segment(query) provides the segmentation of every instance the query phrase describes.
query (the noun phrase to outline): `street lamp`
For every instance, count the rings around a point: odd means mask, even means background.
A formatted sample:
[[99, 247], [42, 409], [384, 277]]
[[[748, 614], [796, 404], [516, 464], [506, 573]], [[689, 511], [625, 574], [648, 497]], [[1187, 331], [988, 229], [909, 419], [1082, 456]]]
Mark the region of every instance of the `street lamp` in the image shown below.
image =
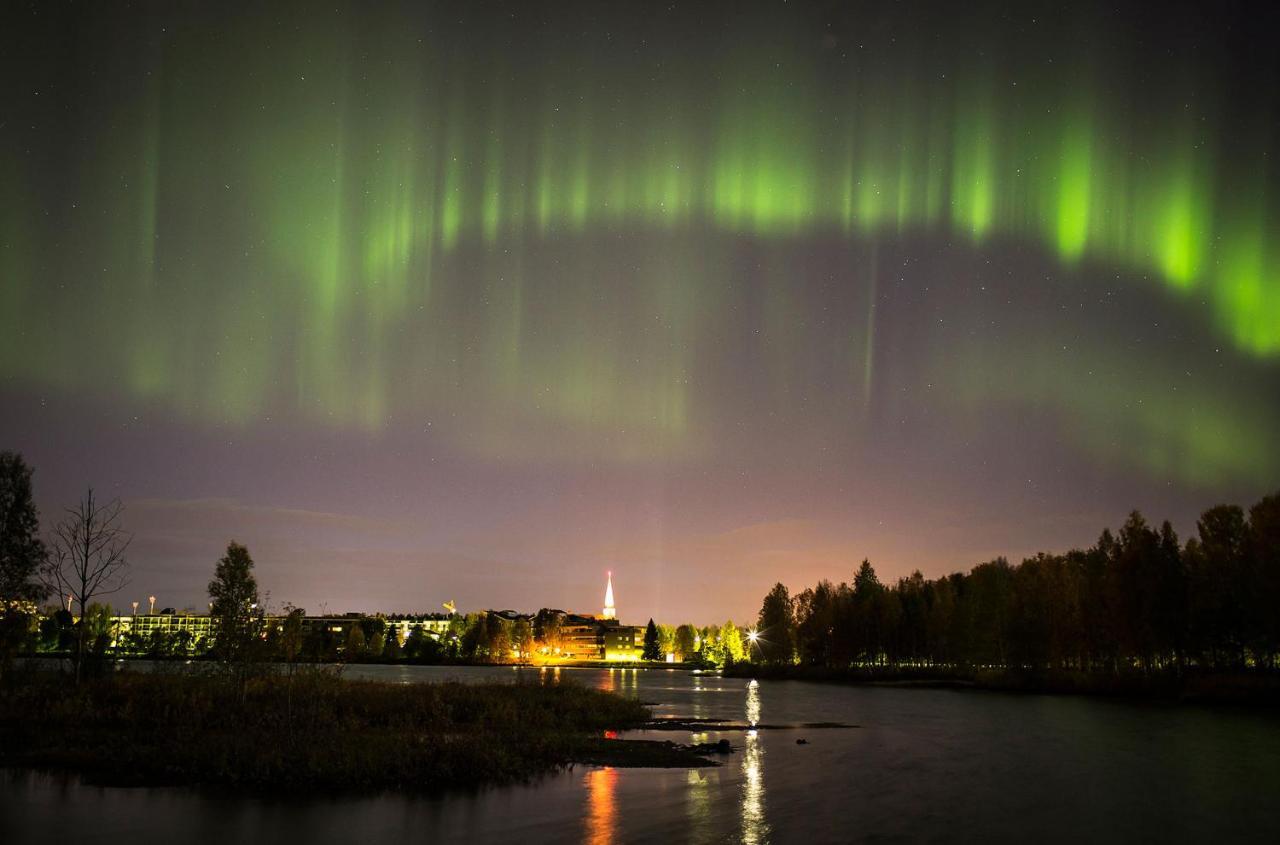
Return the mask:
[[149, 597], [149, 615], [153, 615], [156, 599], [157, 598], [153, 595]]

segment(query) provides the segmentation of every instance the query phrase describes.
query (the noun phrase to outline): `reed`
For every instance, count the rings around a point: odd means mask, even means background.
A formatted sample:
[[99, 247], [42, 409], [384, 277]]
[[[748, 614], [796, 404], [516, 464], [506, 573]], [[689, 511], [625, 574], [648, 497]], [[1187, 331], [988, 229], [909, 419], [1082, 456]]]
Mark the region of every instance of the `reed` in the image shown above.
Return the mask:
[[291, 676], [267, 672], [243, 684], [214, 673], [124, 673], [92, 679], [76, 687], [55, 673], [29, 672], [13, 677], [0, 693], [0, 765], [67, 770], [98, 783], [148, 785], [217, 785], [265, 793], [325, 790], [396, 790], [425, 791], [527, 781], [576, 762], [622, 765], [698, 765], [706, 763], [669, 744], [607, 740], [604, 733], [635, 727], [651, 717], [648, 709], [636, 701], [570, 684], [402, 684], [344, 679], [332, 671], [303, 670]]

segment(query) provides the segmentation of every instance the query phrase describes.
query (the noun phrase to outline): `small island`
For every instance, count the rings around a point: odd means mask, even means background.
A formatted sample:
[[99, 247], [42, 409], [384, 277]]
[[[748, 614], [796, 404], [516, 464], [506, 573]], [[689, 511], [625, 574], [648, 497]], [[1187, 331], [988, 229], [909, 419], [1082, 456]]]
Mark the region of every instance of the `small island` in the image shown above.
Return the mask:
[[261, 794], [400, 791], [418, 793], [528, 781], [575, 764], [696, 767], [716, 764], [691, 748], [670, 742], [618, 739], [619, 731], [641, 727], [652, 717], [649, 709], [637, 701], [567, 683], [551, 684], [458, 683], [402, 684], [345, 679], [333, 670], [304, 668], [295, 672], [265, 671], [252, 677], [202, 670], [141, 672], [127, 671], [86, 679], [72, 688], [60, 674], [36, 669], [14, 672], [0, 701], [0, 766], [61, 771], [79, 775], [91, 783], [118, 786], [209, 786]]

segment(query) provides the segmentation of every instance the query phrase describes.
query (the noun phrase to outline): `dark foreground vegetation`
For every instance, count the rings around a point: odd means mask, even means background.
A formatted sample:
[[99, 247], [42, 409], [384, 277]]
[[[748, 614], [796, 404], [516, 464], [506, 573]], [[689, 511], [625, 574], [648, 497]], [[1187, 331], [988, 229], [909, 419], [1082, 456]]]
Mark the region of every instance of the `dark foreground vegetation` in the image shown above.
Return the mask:
[[78, 773], [93, 782], [115, 785], [209, 785], [263, 792], [404, 790], [424, 792], [525, 781], [575, 763], [633, 766], [709, 765], [705, 759], [672, 743], [605, 739], [605, 732], [639, 726], [651, 717], [646, 707], [632, 700], [572, 685], [451, 684], [399, 684], [344, 680], [332, 672], [304, 670], [292, 675], [271, 673], [244, 680], [217, 674], [124, 673], [87, 678], [77, 686], [55, 672], [14, 671], [0, 692], [0, 766], [44, 768]]
[[1154, 527], [1135, 511], [1116, 534], [1105, 529], [1094, 546], [1061, 554], [1039, 554], [1014, 565], [1001, 557], [967, 571], [929, 580], [917, 572], [892, 584], [883, 584], [866, 560], [848, 584], [823, 581], [793, 597], [778, 583], [763, 602], [754, 657], [767, 668], [734, 666], [735, 673], [877, 682], [945, 682], [997, 688], [1073, 692], [1153, 693], [1195, 698], [1276, 700], [1280, 646], [1280, 493], [1264, 498], [1247, 511], [1234, 505], [1218, 505], [1201, 514], [1194, 537], [1182, 543], [1168, 522]]

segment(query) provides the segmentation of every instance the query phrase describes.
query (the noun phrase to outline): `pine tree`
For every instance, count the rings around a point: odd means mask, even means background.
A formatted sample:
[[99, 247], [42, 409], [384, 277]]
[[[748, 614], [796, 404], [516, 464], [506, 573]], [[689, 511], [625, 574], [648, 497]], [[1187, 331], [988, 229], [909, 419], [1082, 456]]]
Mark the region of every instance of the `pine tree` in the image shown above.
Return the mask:
[[32, 469], [26, 465], [21, 455], [11, 452], [1, 452], [0, 457], [0, 602], [6, 608], [9, 601], [36, 601], [43, 598], [45, 592], [36, 579], [40, 568], [47, 558], [46, 548], [39, 536], [39, 520], [32, 494]]
[[382, 653], [382, 659], [387, 662], [396, 662], [401, 658], [402, 652], [397, 628], [392, 627], [386, 631]]
[[768, 663], [788, 665], [793, 662], [795, 650], [795, 628], [793, 604], [787, 589], [783, 584], [777, 583], [763, 601], [758, 620], [759, 637], [757, 643], [761, 658]]
[[662, 660], [658, 629], [652, 617], [648, 623], [644, 636], [643, 645], [643, 659], [647, 660], [658, 661]]
[[46, 592], [36, 581], [37, 574], [47, 559], [47, 551], [39, 536], [38, 514], [33, 501], [31, 479], [32, 471], [18, 454], [4, 451], [0, 456], [0, 676], [15, 653], [20, 650], [35, 626], [34, 602], [42, 598]]
[[229, 544], [225, 555], [216, 563], [215, 576], [207, 588], [211, 599], [211, 615], [215, 618], [214, 653], [222, 660], [229, 663], [245, 660], [258, 632], [258, 622], [261, 616], [258, 607], [259, 600], [256, 579], [253, 574], [254, 563], [246, 547], [234, 541]]

